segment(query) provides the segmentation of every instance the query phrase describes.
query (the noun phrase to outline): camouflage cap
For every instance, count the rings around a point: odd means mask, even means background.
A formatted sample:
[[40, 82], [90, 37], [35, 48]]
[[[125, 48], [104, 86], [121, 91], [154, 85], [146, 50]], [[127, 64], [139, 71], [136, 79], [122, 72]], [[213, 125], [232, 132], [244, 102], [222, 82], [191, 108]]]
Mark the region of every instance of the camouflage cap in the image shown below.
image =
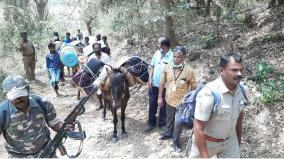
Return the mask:
[[27, 81], [21, 76], [17, 75], [8, 75], [10, 76], [6, 77], [2, 83], [2, 86], [4, 90], [7, 94], [8, 99], [11, 100], [15, 99], [22, 96], [27, 96], [28, 94], [27, 88], [26, 88], [28, 85]]

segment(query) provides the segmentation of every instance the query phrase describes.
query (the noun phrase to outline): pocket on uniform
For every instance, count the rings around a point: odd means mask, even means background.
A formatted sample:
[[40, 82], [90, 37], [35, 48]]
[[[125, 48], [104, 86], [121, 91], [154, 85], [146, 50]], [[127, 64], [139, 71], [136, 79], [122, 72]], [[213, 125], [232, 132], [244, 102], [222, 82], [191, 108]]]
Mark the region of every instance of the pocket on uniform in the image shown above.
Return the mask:
[[231, 116], [231, 113], [229, 108], [219, 108], [217, 109], [216, 120], [222, 121], [226, 121], [230, 120]]

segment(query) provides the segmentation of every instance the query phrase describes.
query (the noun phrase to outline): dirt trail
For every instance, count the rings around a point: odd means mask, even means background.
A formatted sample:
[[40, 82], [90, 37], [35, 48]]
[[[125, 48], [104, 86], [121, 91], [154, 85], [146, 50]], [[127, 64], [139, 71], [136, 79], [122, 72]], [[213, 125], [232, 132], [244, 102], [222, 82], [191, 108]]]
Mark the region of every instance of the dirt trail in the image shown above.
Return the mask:
[[[89, 157], [107, 158], [118, 157], [135, 158], [148, 157], [152, 158], [161, 157], [165, 158], [176, 157], [183, 157], [187, 141], [188, 131], [184, 131], [181, 139], [183, 146], [183, 152], [179, 153], [175, 153], [170, 145], [173, 143], [169, 140], [165, 141], [158, 140], [162, 131], [160, 128], [156, 128], [152, 133], [147, 134], [142, 131], [146, 128], [148, 109], [148, 89], [145, 84], [137, 92], [137, 86], [131, 88], [131, 96], [126, 111], [126, 130], [128, 133], [128, 137], [122, 139], [121, 135], [120, 118], [118, 125], [118, 137], [119, 139], [117, 143], [112, 143], [111, 138], [113, 128], [111, 112], [107, 112], [107, 118], [104, 122], [102, 118], [102, 110], [99, 111], [95, 110], [98, 106], [98, 102], [91, 100], [86, 103], [86, 112], [78, 118], [81, 123], [83, 128], [86, 132], [87, 137], [84, 141], [83, 150], [80, 156], [84, 158]], [[77, 92], [75, 87], [71, 84], [71, 78], [67, 77], [65, 82], [61, 82], [59, 91], [61, 95], [60, 97], [56, 97], [54, 92], [49, 86], [47, 76], [43, 70], [39, 70], [36, 75], [37, 81], [31, 82], [31, 92], [48, 97], [55, 106], [56, 109], [59, 116], [63, 119], [72, 109], [71, 105], [78, 103], [76, 96]], [[65, 144], [68, 151], [74, 154], [79, 146], [79, 142], [75, 141], [67, 140]], [[115, 62], [120, 59], [126, 56], [126, 50], [118, 50], [119, 55], [113, 54], [112, 60]], [[5, 149], [0, 149], [0, 158], [6, 158], [7, 156]], [[4, 148], [4, 140], [1, 139], [0, 146]], [[64, 158], [68, 156], [61, 156], [57, 155]], [[120, 110], [119, 112], [119, 118], [120, 116]]]
[[[111, 112], [107, 112], [107, 118], [104, 122], [102, 118], [102, 110], [98, 111], [94, 110], [98, 107], [98, 102], [91, 100], [86, 103], [86, 112], [77, 119], [81, 122], [83, 128], [86, 132], [87, 137], [84, 141], [83, 150], [79, 157], [85, 158], [89, 157], [106, 158], [155, 158], [159, 157], [166, 158], [178, 158], [185, 157], [185, 149], [190, 132], [184, 129], [181, 139], [181, 143], [184, 150], [180, 153], [175, 153], [171, 147], [172, 143], [170, 140], [166, 141], [159, 140], [161, 129], [157, 128], [151, 133], [145, 134], [143, 131], [146, 126], [148, 113], [148, 89], [145, 84], [138, 92], [137, 87], [131, 88], [131, 96], [126, 111], [126, 130], [128, 133], [128, 138], [121, 138], [120, 119], [118, 125], [118, 135], [119, 139], [117, 143], [112, 143], [111, 138], [113, 128]], [[284, 125], [283, 121], [284, 107], [283, 101], [264, 106], [259, 106], [255, 101], [254, 97], [252, 97], [252, 104], [245, 109], [245, 116], [243, 124], [243, 130], [241, 152], [242, 157], [283, 157], [284, 151], [283, 147], [284, 145]], [[71, 78], [67, 77], [65, 82], [60, 83], [60, 97], [55, 97], [55, 94], [49, 86], [47, 76], [44, 70], [39, 66], [36, 73], [37, 81], [31, 83], [31, 92], [48, 97], [55, 106], [59, 116], [64, 119], [71, 110], [71, 106], [79, 103], [76, 97], [77, 93], [76, 87], [72, 86]], [[210, 57], [204, 57], [200, 60], [191, 63], [198, 80], [211, 76], [208, 70], [208, 66], [211, 66], [213, 62]], [[117, 49], [112, 56], [112, 61], [116, 63], [122, 59], [129, 56], [130, 49], [121, 45], [117, 47], [126, 49]], [[80, 142], [67, 140], [65, 144], [68, 152], [76, 153]], [[4, 140], [1, 134], [0, 145], [0, 158], [7, 158], [7, 153], [4, 147]], [[39, 65], [44, 65], [44, 58], [39, 59]], [[256, 95], [254, 87], [251, 88], [251, 94]], [[61, 158], [67, 158], [67, 156], [57, 155]], [[56, 134], [52, 131], [53, 136]]]

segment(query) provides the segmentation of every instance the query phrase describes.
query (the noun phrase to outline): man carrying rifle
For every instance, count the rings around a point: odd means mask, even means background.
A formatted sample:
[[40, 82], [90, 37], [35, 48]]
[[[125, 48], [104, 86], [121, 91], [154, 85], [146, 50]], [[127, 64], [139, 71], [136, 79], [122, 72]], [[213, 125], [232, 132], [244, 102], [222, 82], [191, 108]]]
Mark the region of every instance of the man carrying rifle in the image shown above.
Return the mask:
[[[0, 134], [4, 133], [3, 134], [6, 141], [6, 150], [8, 151], [9, 157], [16, 158], [31, 158], [37, 157], [41, 153], [51, 140], [50, 136], [50, 132], [48, 127], [52, 128], [56, 133], [61, 128], [63, 124], [57, 115], [54, 107], [47, 98], [43, 97], [33, 94], [29, 94], [29, 87], [27, 83], [22, 76], [14, 75], [10, 75], [3, 81], [2, 86], [7, 96], [8, 100], [1, 103], [0, 108], [0, 125], [1, 127]], [[67, 130], [74, 130], [74, 125], [69, 123], [66, 127]], [[52, 157], [56, 157], [55, 155]]]

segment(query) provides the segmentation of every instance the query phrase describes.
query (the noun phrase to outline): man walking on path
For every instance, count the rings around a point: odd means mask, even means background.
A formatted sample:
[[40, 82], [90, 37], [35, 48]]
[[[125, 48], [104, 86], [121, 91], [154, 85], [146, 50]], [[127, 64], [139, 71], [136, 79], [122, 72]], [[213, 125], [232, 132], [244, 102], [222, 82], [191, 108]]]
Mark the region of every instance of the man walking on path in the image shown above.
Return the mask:
[[[183, 46], [178, 46], [174, 49], [173, 58], [173, 63], [164, 65], [163, 71], [161, 77], [159, 92], [158, 103], [159, 107], [164, 106], [162, 96], [164, 89], [165, 85], [167, 85], [166, 98], [166, 111], [167, 115], [166, 122], [166, 128], [163, 133], [160, 139], [165, 140], [173, 137], [174, 128], [176, 130], [175, 123], [175, 115], [177, 111], [177, 108], [181, 103], [185, 94], [192, 90], [194, 90], [196, 86], [196, 82], [194, 73], [192, 69], [189, 65], [185, 63], [186, 54], [186, 50]], [[176, 152], [181, 152], [181, 147], [179, 143], [177, 134], [174, 134], [173, 142], [173, 146]]]
[[[105, 64], [108, 65], [112, 64], [111, 63], [110, 57], [106, 54], [101, 51], [101, 44], [99, 43], [95, 43], [92, 45], [93, 47], [94, 52], [90, 55], [89, 54], [88, 61], [89, 61], [94, 58], [98, 59], [99, 60]], [[100, 104], [100, 106], [95, 110], [99, 110], [103, 108], [103, 106], [102, 93], [100, 89], [98, 89], [97, 94]]]
[[[190, 158], [207, 158], [215, 155], [219, 158], [240, 158], [240, 151], [241, 137], [243, 114], [243, 108], [247, 105], [248, 101], [244, 87], [240, 82], [243, 76], [243, 68], [242, 59], [239, 53], [231, 53], [221, 57], [219, 65], [220, 65], [221, 69], [220, 77], [213, 81], [205, 85], [205, 86], [197, 95], [196, 102], [194, 126], [194, 134], [192, 138], [192, 146], [190, 154]], [[214, 103], [214, 98], [212, 94], [212, 90], [219, 91], [221, 98], [221, 102], [217, 105], [216, 111], [212, 111]]]
[[[159, 48], [155, 53], [152, 59], [151, 64], [149, 67], [149, 78], [148, 82], [149, 94], [149, 106], [148, 123], [147, 127], [144, 132], [149, 132], [153, 130], [155, 128], [156, 124], [156, 115], [158, 107], [158, 98], [160, 81], [163, 65], [172, 63], [173, 59], [173, 53], [170, 49], [170, 42], [169, 38], [165, 37], [160, 37], [158, 40], [158, 44]], [[166, 108], [165, 106], [160, 108], [159, 115], [158, 125], [162, 128], [166, 125]], [[162, 96], [164, 101], [165, 94], [165, 90], [163, 95]]]
[[[0, 135], [3, 134], [6, 143], [5, 147], [8, 153], [10, 158], [36, 158], [44, 149], [47, 144], [51, 141], [50, 132], [49, 128], [51, 128], [55, 131], [58, 132], [63, 125], [60, 119], [57, 115], [56, 111], [53, 105], [46, 97], [42, 97], [34, 94], [30, 94], [28, 84], [23, 77], [16, 75], [10, 75], [3, 81], [2, 85], [3, 89], [6, 93], [8, 100], [2, 102], [0, 106], [0, 123], [1, 127], [0, 131]], [[67, 129], [71, 130], [75, 129], [73, 124], [68, 124]]]
[[22, 41], [17, 48], [22, 52], [23, 56], [22, 60], [23, 60], [24, 67], [26, 76], [26, 79], [30, 81], [35, 80], [35, 68], [36, 58], [35, 49], [33, 43], [26, 37], [28, 37], [26, 32], [23, 32], [21, 33]]

